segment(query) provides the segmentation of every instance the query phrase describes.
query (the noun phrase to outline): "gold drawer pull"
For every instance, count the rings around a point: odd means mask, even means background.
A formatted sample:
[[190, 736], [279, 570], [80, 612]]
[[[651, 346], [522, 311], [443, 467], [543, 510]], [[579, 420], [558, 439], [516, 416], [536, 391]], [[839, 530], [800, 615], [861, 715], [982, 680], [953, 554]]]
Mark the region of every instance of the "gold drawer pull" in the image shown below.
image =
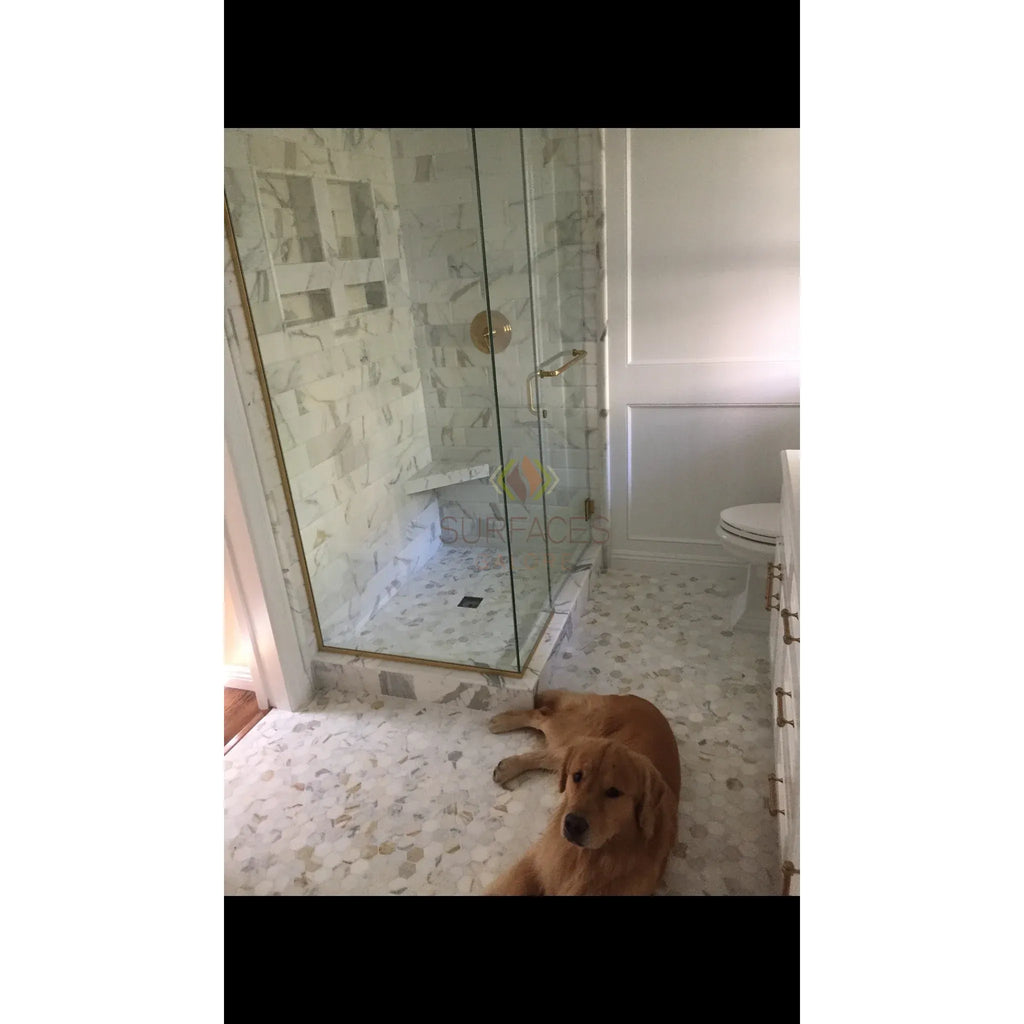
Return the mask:
[[784, 609], [781, 611], [784, 627], [784, 635], [783, 639], [786, 644], [790, 644], [794, 642], [800, 642], [800, 638], [791, 635], [789, 629], [789, 619], [792, 618], [798, 619], [798, 614]]
[[770, 815], [775, 816], [786, 813], [778, 805], [776, 789], [775, 784], [785, 781], [771, 773], [769, 776], [769, 794], [767, 802], [767, 807]]
[[782, 895], [786, 896], [790, 895], [792, 875], [800, 873], [798, 869], [793, 865], [792, 861], [787, 860], [782, 864], [783, 880], [783, 890]]
[[777, 700], [777, 724], [780, 728], [787, 724], [791, 725], [795, 727], [794, 721], [785, 719], [783, 708], [783, 696], [792, 697], [792, 693], [784, 690], [780, 688], [776, 688], [775, 693]]
[[[772, 594], [772, 583], [774, 579], [782, 580], [782, 563], [776, 564], [769, 561], [767, 564], [767, 575], [765, 601], [765, 607], [766, 611], [776, 610], [780, 607], [777, 603], [773, 605], [771, 602], [779, 597], [779, 594]], [[777, 569], [779, 575], [774, 575]]]

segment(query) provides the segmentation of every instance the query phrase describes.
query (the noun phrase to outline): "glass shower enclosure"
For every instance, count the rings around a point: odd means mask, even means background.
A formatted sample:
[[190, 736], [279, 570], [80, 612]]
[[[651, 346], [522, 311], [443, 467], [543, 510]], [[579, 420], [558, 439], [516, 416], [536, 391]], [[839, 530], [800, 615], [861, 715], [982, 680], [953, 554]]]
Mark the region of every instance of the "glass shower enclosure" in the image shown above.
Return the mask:
[[477, 668], [520, 676], [547, 625], [560, 588], [592, 537], [594, 439], [599, 390], [593, 261], [594, 198], [581, 177], [595, 150], [580, 129], [343, 128], [335, 129], [227, 129], [225, 137], [226, 228], [246, 304], [247, 325], [318, 644], [323, 650]]

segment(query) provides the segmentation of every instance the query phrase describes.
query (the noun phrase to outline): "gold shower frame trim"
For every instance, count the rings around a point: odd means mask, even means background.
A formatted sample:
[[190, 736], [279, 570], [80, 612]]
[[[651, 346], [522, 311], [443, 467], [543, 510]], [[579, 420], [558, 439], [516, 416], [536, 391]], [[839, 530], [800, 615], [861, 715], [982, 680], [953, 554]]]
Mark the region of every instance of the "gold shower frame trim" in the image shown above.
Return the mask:
[[278, 432], [269, 389], [250, 306], [247, 286], [241, 264], [226, 195], [224, 205], [226, 233], [261, 392], [268, 420], [275, 458], [283, 485], [284, 496], [305, 590], [311, 613], [311, 618], [318, 651], [376, 658], [383, 660], [492, 674], [510, 678], [523, 678], [534, 655], [547, 631], [555, 611], [550, 611], [534, 645], [519, 671], [376, 652], [330, 646], [324, 643], [310, 577], [291, 491], [291, 487]]

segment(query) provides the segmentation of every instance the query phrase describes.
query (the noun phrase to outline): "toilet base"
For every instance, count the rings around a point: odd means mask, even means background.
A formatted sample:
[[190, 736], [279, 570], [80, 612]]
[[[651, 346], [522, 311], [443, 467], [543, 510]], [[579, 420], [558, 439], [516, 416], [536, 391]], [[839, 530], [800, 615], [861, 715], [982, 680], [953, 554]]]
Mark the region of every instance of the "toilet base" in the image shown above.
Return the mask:
[[758, 632], [767, 634], [771, 615], [764, 607], [765, 591], [765, 567], [747, 563], [746, 584], [733, 599], [730, 614], [730, 624], [732, 629]]

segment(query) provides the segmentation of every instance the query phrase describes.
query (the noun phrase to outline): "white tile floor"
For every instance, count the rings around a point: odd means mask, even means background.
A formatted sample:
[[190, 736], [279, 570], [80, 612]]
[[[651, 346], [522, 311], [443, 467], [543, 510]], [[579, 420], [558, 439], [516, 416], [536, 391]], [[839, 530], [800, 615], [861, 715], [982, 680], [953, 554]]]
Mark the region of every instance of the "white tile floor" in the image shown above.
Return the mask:
[[[271, 711], [226, 757], [225, 893], [230, 894], [476, 895], [538, 836], [558, 798], [556, 780], [548, 773], [528, 773], [502, 789], [491, 780], [492, 767], [503, 757], [538, 743], [530, 731], [493, 735], [486, 729], [490, 712], [396, 698], [322, 694], [303, 712]], [[729, 595], [742, 583], [741, 569], [711, 569], [658, 576], [612, 571], [596, 578], [588, 607], [575, 634], [556, 651], [550, 686], [597, 692], [633, 692], [652, 700], [665, 712], [679, 741], [683, 773], [678, 840], [660, 892], [666, 895], [774, 895], [779, 886], [777, 830], [763, 799], [773, 765], [767, 636], [728, 630]]]

